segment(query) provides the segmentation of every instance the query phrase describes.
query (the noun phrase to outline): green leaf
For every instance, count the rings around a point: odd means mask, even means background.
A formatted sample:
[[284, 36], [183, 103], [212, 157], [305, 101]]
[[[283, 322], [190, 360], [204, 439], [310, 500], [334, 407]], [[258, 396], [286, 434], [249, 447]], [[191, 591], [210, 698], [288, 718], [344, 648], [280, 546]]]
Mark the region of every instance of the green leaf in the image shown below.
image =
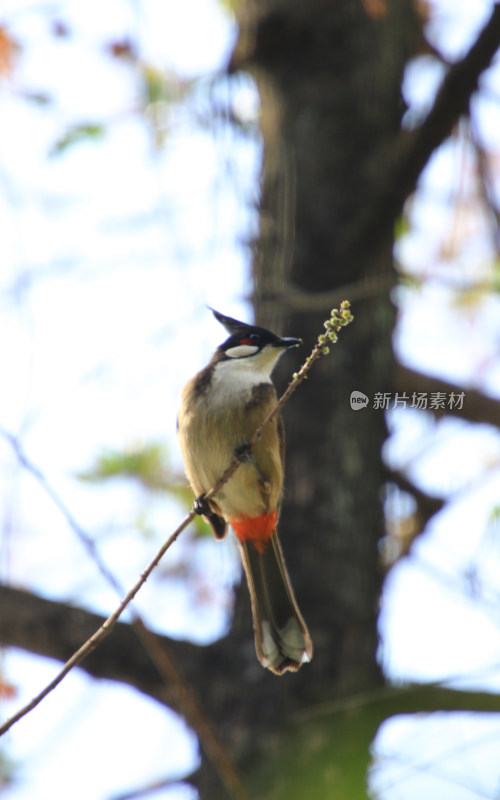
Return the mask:
[[409, 232], [410, 228], [408, 219], [405, 215], [401, 215], [396, 221], [394, 227], [394, 238], [396, 241], [401, 237]]
[[92, 467], [77, 475], [81, 480], [92, 482], [99, 482], [118, 477], [135, 479], [146, 488], [152, 490], [168, 490], [175, 479], [168, 461], [166, 448], [162, 444], [156, 443], [151, 443], [122, 451], [109, 449], [102, 452], [96, 459], [95, 463]]
[[[179, 503], [182, 509], [187, 513], [192, 509], [194, 499], [193, 492], [184, 476], [174, 471], [170, 463], [167, 449], [163, 443], [152, 442], [123, 450], [104, 449], [97, 457], [94, 464], [86, 470], [77, 473], [77, 477], [83, 481], [96, 484], [115, 479], [130, 479], [148, 491], [163, 492]], [[212, 535], [210, 527], [200, 516], [196, 516], [193, 521], [196, 536]], [[149, 535], [153, 531], [146, 516], [139, 516], [135, 525]]]
[[66, 131], [53, 145], [49, 153], [50, 156], [56, 156], [63, 153], [76, 144], [84, 141], [101, 139], [104, 137], [106, 130], [104, 126], [98, 123], [84, 123], [69, 127]]

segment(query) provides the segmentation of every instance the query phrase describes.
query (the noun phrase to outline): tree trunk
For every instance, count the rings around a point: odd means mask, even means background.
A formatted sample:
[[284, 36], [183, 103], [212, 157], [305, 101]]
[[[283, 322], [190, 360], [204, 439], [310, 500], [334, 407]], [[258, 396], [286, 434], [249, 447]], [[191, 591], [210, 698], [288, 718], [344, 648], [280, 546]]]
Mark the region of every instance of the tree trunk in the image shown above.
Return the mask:
[[[308, 700], [372, 686], [381, 680], [377, 662], [377, 613], [381, 582], [377, 544], [384, 532], [381, 498], [384, 476], [380, 453], [386, 434], [384, 412], [367, 408], [354, 412], [349, 404], [352, 389], [369, 395], [392, 390], [394, 366], [391, 341], [395, 313], [389, 295], [392, 271], [392, 235], [384, 235], [375, 249], [366, 241], [349, 241], [348, 231], [353, 231], [384, 178], [399, 129], [402, 109], [400, 90], [403, 69], [417, 31], [411, 1], [378, 4], [384, 13], [374, 17], [367, 12], [371, 5], [348, 1], [340, 2], [261, 3], [254, 19], [244, 18], [240, 41], [252, 43], [247, 53], [235, 48], [234, 65], [253, 72], [261, 94], [264, 143], [260, 239], [255, 243], [254, 296], [258, 322], [279, 332], [304, 337], [303, 358], [309, 352], [329, 313], [328, 299], [321, 306], [321, 294], [346, 286], [338, 295], [350, 300], [349, 284], [377, 289], [352, 304], [355, 320], [328, 357], [319, 362], [304, 385], [284, 410], [287, 444], [286, 498], [280, 525], [285, 552], [298, 597], [314, 639], [315, 657], [297, 679]], [[283, 359], [279, 373], [282, 380], [291, 373], [290, 359]]]

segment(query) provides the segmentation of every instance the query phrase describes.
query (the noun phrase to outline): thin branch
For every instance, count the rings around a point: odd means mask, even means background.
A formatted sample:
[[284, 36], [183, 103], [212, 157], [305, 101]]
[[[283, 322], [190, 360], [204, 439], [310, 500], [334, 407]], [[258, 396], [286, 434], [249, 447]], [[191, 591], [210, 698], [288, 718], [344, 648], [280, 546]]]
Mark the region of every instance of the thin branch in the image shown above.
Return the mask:
[[18, 721], [33, 709], [55, 688], [59, 685], [66, 675], [97, 647], [105, 637], [109, 635], [118, 619], [143, 585], [153, 570], [158, 564], [165, 553], [195, 516], [192, 510], [161, 547], [142, 573], [139, 578], [115, 610], [105, 621], [101, 626], [71, 657], [64, 665], [55, 678], [37, 695], [28, 703], [0, 726], [0, 736], [6, 732]]
[[151, 794], [153, 795], [161, 789], [175, 788], [188, 785], [195, 787], [196, 772], [193, 772], [192, 774], [182, 778], [166, 778], [153, 781], [139, 788], [128, 791], [125, 793], [113, 796], [110, 800], [137, 800], [140, 798], [146, 797]]
[[0, 425], [0, 434], [9, 444], [14, 452], [19, 463], [35, 478], [65, 519], [71, 529], [81, 542], [105, 579], [120, 597], [124, 594], [124, 589], [100, 556], [94, 540], [76, 519], [57, 492], [48, 480], [42, 470], [33, 463], [24, 450], [18, 438]]
[[[68, 673], [85, 659], [109, 634], [125, 609], [131, 602], [169, 548], [195, 517], [193, 509], [183, 520], [158, 551], [116, 609], [92, 636], [88, 638], [63, 666], [55, 678], [33, 699], [0, 726], [0, 736], [6, 732], [17, 722], [36, 707], [47, 695], [57, 687]], [[315, 361], [322, 355], [328, 353], [328, 341], [336, 342], [339, 330], [352, 321], [348, 302], [344, 301], [341, 305], [340, 314], [336, 309], [332, 310], [330, 319], [325, 322], [326, 334], [321, 334], [311, 354], [298, 372], [294, 374], [293, 379], [273, 410], [255, 432], [249, 444], [254, 445], [261, 436], [263, 429], [279, 411], [305, 377]], [[228, 481], [245, 457], [244, 453], [236, 455], [229, 467], [205, 497], [209, 499]], [[230, 771], [223, 775], [227, 787], [233, 796], [242, 800], [247, 796], [237, 776]], [[169, 658], [169, 664], [165, 662], [164, 653], [155, 648], [155, 663], [160, 662], [162, 669], [169, 669], [172, 676], [173, 663]], [[213, 751], [209, 753], [217, 766], [218, 753], [213, 734], [211, 734]], [[146, 629], [139, 623], [143, 636]], [[151, 644], [149, 632], [146, 641]]]
[[358, 252], [360, 244], [367, 243], [372, 248], [389, 234], [403, 207], [404, 202], [413, 191], [422, 172], [434, 152], [449, 135], [461, 115], [467, 112], [471, 96], [477, 88], [480, 76], [490, 65], [500, 45], [500, 2], [493, 5], [491, 17], [464, 58], [450, 68], [438, 92], [433, 105], [424, 121], [418, 129], [410, 133], [401, 133], [393, 148], [395, 156], [388, 169], [378, 198], [374, 198], [365, 212], [350, 230], [346, 231], [343, 253]]
[[[202, 747], [214, 766], [223, 783], [236, 800], [248, 800], [245, 790], [225, 749], [217, 739], [210, 723], [184, 677], [174, 658], [156, 636], [148, 630], [136, 609], [132, 609], [132, 628], [164, 681], [171, 689], [179, 709], [197, 733]], [[85, 548], [103, 576], [120, 597], [125, 593], [115, 576], [102, 559], [92, 538], [81, 526], [39, 468], [30, 460], [16, 437], [0, 426], [0, 433], [10, 444], [18, 460], [28, 472], [33, 475], [60, 511]], [[194, 516], [192, 511], [161, 549], [115, 612], [101, 627], [70, 659], [56, 678], [39, 696], [39, 700], [43, 699], [72, 668], [83, 660], [111, 631], [124, 608], [128, 605], [166, 551]], [[35, 698], [26, 707], [26, 714], [37, 704]], [[10, 722], [14, 723], [21, 716], [15, 715]], [[0, 735], [4, 731], [0, 726]]]
[[470, 126], [470, 133], [472, 144], [476, 154], [478, 169], [480, 188], [485, 206], [490, 220], [492, 242], [495, 248], [497, 260], [500, 255], [500, 214], [497, 202], [496, 203], [494, 181], [489, 156], [485, 148], [481, 142], [479, 133], [476, 125], [472, 119]]
[[226, 749], [214, 733], [213, 726], [186, 680], [175, 659], [163, 645], [158, 637], [148, 629], [140, 619], [136, 618], [133, 622], [134, 630], [163, 678], [168, 680], [170, 686], [174, 688], [176, 701], [187, 722], [192, 725], [198, 736], [201, 745], [229, 794], [235, 800], [250, 800], [243, 784]]

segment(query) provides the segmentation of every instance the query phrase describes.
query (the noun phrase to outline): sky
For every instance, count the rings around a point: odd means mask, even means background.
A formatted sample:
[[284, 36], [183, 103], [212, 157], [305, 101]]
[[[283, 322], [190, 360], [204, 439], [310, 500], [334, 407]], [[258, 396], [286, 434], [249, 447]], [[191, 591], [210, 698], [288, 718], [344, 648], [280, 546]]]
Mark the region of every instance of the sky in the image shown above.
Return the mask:
[[[10, 384], [0, 398], [0, 426], [21, 436], [26, 452], [86, 531], [99, 538], [100, 554], [128, 588], [161, 542], [146, 531], [170, 532], [184, 511], [163, 497], [150, 497], [120, 481], [97, 489], [79, 482], [74, 475], [91, 465], [102, 448], [127, 448], [152, 439], [168, 442], [174, 468], [182, 469], [174, 434], [177, 399], [183, 383], [206, 362], [222, 336], [206, 305], [238, 318], [248, 318], [249, 252], [244, 243], [256, 222], [243, 201], [255, 199], [260, 145], [226, 130], [214, 137], [202, 121], [215, 91], [212, 75], [223, 68], [235, 38], [235, 24], [216, 2], [109, 1], [106, 5], [74, 0], [48, 8], [43, 2], [2, 2], [2, 15], [25, 48], [12, 78], [3, 81], [0, 99], [0, 227], [3, 236], [0, 281], [0, 369]], [[434, 680], [452, 676], [475, 686], [499, 688], [500, 642], [498, 620], [455, 583], [456, 570], [467, 570], [480, 547], [491, 547], [486, 569], [490, 584], [498, 584], [500, 564], [493, 542], [481, 539], [500, 488], [500, 471], [492, 468], [483, 481], [484, 463], [499, 463], [499, 434], [448, 420], [438, 431], [428, 417], [392, 413], [385, 457], [396, 466], [407, 460], [419, 481], [443, 488], [455, 500], [419, 541], [414, 556], [391, 573], [385, 588], [380, 621], [382, 664], [394, 679]], [[75, 670], [51, 697], [7, 736], [8, 755], [20, 765], [16, 784], [4, 793], [6, 800], [58, 800], [66, 797], [102, 800], [156, 777], [177, 776], [196, 762], [196, 741], [179, 719], [122, 686], [90, 680]], [[15, 583], [107, 614], [117, 602], [45, 490], [18, 466], [7, 444], [0, 440], [0, 467], [3, 479], [2, 575]], [[500, 393], [500, 363], [496, 355], [500, 314], [494, 298], [469, 313], [466, 336], [449, 289], [433, 281], [419, 292], [401, 292], [396, 349], [405, 363]], [[219, 636], [227, 627], [231, 587], [238, 570], [234, 549], [201, 541], [185, 567], [191, 541], [181, 541], [137, 599], [143, 618], [166, 633], [203, 642]], [[395, 719], [383, 727], [375, 744], [382, 765], [372, 778], [387, 800], [447, 796], [431, 769], [414, 784], [403, 776], [415, 773], [408, 761], [422, 741], [436, 742], [456, 753], [458, 732], [470, 740], [500, 742], [500, 721], [471, 719], [469, 714], [454, 728], [441, 719], [421, 730], [422, 720]], [[450, 213], [449, 200], [437, 191], [455, 172], [463, 151], [449, 148], [437, 155], [424, 178], [426, 197], [412, 205], [413, 231], [399, 242], [397, 255], [407, 271], [420, 275], [434, 255]], [[137, 33], [143, 62], [172, 73], [172, 94], [189, 92], [190, 102], [160, 105], [158, 128], [147, 127], [135, 111], [144, 99], [129, 65], [109, 58], [107, 43]], [[490, 3], [443, 2], [431, 34], [451, 59], [462, 54], [487, 17]], [[20, 691], [13, 703], [3, 704], [6, 717], [38, 691], [58, 669], [55, 663], [10, 651], [3, 659], [3, 670]], [[422, 113], [443, 71], [428, 59], [409, 68], [404, 87], [415, 118]], [[52, 158], [49, 153], [69, 125], [98, 120], [107, 128], [101, 140], [83, 142]], [[243, 78], [233, 85], [234, 105], [252, 117], [257, 103], [251, 82]], [[470, 756], [488, 786], [498, 780], [499, 766], [482, 747]], [[498, 141], [498, 108], [486, 101], [480, 133], [490, 142]], [[53, 99], [50, 109], [25, 100], [26, 91], [48, 92]], [[54, 43], [50, 26], [62, 18], [73, 34]], [[159, 791], [154, 797], [182, 800], [191, 796], [186, 788]], [[138, 738], [147, 729], [149, 751], [136, 758]], [[489, 254], [477, 251], [470, 269], [477, 275]], [[444, 313], [440, 325], [422, 326], [422, 308], [434, 320]], [[464, 788], [459, 800], [480, 797], [479, 790]], [[424, 442], [432, 448], [432, 458], [419, 455]], [[141, 521], [146, 532], [140, 535], [131, 520]], [[123, 707], [130, 718], [130, 729], [123, 725]], [[498, 86], [498, 71], [487, 79]], [[165, 146], [154, 146], [159, 131]], [[208, 563], [213, 577], [203, 578]]]

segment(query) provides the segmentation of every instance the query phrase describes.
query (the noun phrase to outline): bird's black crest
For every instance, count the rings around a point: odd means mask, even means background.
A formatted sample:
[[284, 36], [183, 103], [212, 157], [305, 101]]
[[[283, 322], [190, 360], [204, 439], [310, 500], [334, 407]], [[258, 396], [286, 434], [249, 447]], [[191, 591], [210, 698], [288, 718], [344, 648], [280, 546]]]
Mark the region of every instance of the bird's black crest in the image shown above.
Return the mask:
[[265, 344], [271, 343], [278, 340], [278, 336], [265, 328], [246, 323], [224, 315], [214, 309], [209, 307], [215, 317], [225, 328], [230, 335], [229, 339], [221, 345], [223, 349], [236, 343], [241, 339], [251, 337], [255, 340], [255, 344], [261, 347]]
[[254, 346], [256, 352], [260, 350], [267, 345], [278, 347], [290, 347], [295, 346], [301, 343], [301, 339], [291, 338], [283, 338], [278, 336], [274, 333], [262, 327], [245, 323], [230, 317], [226, 316], [212, 308], [209, 307], [217, 320], [223, 325], [230, 335], [229, 339], [219, 346], [218, 350], [223, 352], [239, 345], [245, 345]]
[[239, 333], [246, 332], [255, 326], [237, 320], [228, 316], [226, 316], [214, 309], [209, 307], [215, 317], [231, 335], [238, 335]]

